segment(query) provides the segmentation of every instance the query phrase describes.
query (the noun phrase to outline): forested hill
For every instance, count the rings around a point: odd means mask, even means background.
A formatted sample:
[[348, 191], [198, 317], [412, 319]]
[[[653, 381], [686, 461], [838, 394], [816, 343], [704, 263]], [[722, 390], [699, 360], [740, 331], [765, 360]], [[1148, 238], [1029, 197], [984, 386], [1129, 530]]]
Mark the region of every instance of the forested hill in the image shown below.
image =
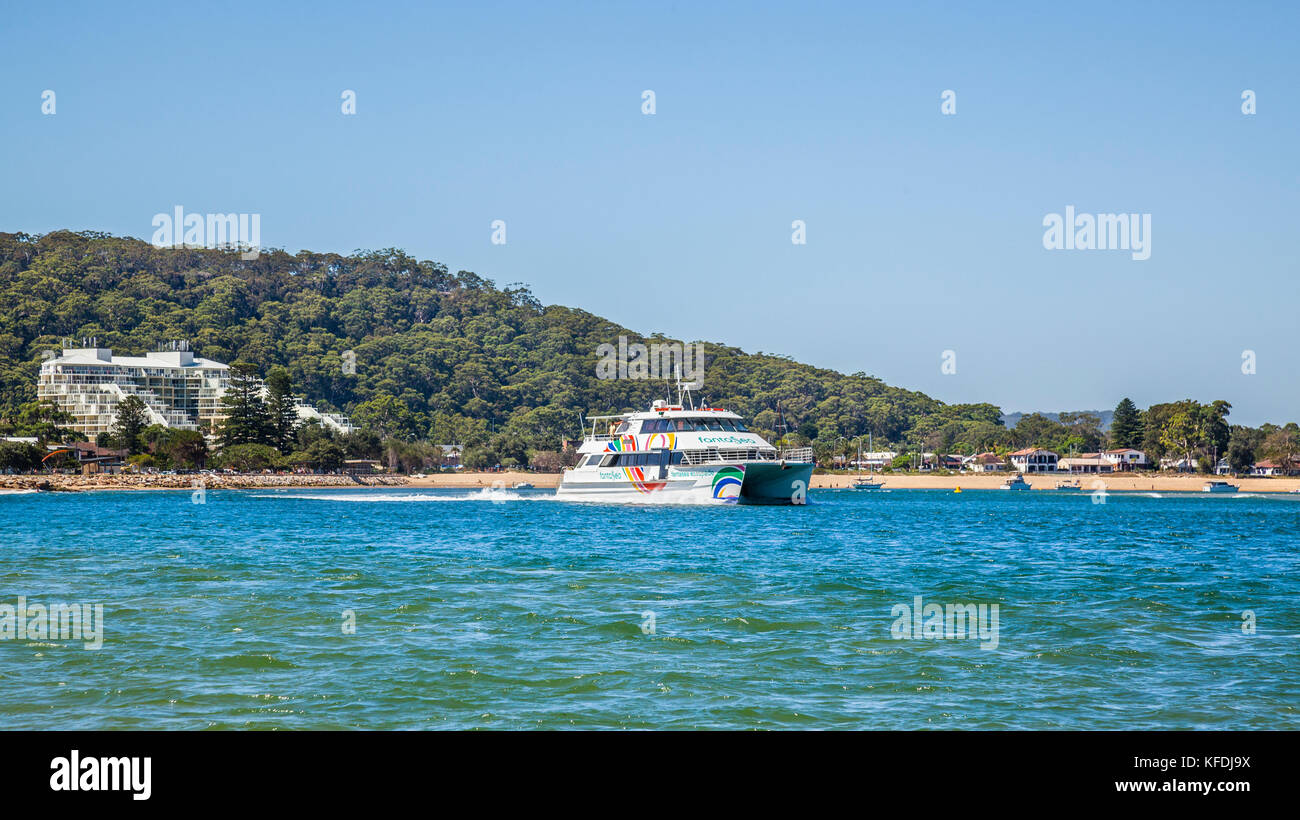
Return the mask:
[[[0, 422], [33, 401], [42, 351], [58, 349], [62, 340], [92, 337], [123, 355], [140, 355], [169, 340], [186, 339], [198, 355], [226, 362], [247, 361], [263, 371], [276, 364], [289, 368], [295, 391], [324, 407], [351, 413], [356, 421], [394, 438], [466, 442], [504, 432], [550, 450], [578, 433], [578, 414], [639, 408], [666, 393], [663, 382], [596, 379], [597, 347], [627, 335], [631, 341], [654, 341], [580, 309], [540, 304], [526, 288], [501, 288], [471, 272], [450, 273], [443, 264], [417, 260], [396, 249], [339, 254], [267, 250], [249, 262], [226, 250], [158, 249], [141, 240], [63, 231], [38, 236], [0, 232]], [[943, 427], [955, 444], [974, 447], [1005, 432], [992, 405], [948, 406], [917, 392], [891, 387], [866, 374], [845, 375], [773, 355], [751, 354], [719, 344], [707, 343], [703, 396], [711, 404], [737, 410], [763, 431], [776, 429], [778, 403], [791, 429], [823, 443], [873, 433], [878, 443], [916, 440]], [[355, 374], [345, 373], [344, 352], [355, 352]]]

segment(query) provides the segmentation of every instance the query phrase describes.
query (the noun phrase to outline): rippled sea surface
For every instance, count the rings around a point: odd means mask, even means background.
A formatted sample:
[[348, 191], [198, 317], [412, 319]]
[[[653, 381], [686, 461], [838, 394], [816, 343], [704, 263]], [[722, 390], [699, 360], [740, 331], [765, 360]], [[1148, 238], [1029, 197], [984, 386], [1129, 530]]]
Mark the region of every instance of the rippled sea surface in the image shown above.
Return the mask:
[[[788, 508], [608, 506], [557, 502], [550, 491], [389, 490], [208, 492], [202, 505], [187, 492], [128, 492], [0, 496], [0, 604], [103, 604], [104, 646], [95, 652], [72, 640], [0, 640], [0, 728], [111, 729], [291, 728], [849, 728], [918, 729], [1300, 728], [1300, 496], [1110, 495], [1099, 505], [1087, 494], [914, 491], [812, 491], [809, 506]], [[912, 606], [917, 595], [927, 604], [999, 604], [997, 648], [984, 650], [979, 639], [894, 639], [895, 605]], [[1254, 635], [1242, 630], [1246, 610], [1254, 614]]]

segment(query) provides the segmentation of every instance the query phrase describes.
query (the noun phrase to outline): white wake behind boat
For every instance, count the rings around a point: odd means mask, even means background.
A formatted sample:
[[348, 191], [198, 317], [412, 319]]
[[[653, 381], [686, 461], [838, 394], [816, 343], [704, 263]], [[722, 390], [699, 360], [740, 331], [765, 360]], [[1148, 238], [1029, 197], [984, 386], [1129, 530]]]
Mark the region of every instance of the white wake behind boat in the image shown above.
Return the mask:
[[694, 407], [689, 403], [689, 391], [679, 384], [679, 403], [656, 401], [648, 411], [589, 418], [593, 427], [581, 446], [577, 465], [564, 471], [556, 495], [561, 499], [579, 501], [797, 505], [805, 502], [814, 465], [811, 447], [780, 451], [757, 434], [748, 430], [740, 415], [720, 408]]

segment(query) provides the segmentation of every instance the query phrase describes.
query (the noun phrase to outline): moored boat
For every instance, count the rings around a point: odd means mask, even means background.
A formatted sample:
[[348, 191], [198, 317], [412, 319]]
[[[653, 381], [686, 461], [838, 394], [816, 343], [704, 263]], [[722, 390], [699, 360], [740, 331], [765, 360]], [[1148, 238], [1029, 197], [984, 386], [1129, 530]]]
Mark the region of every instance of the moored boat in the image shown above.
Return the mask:
[[1206, 482], [1201, 488], [1203, 492], [1220, 493], [1234, 493], [1238, 491], [1239, 487], [1222, 480], [1212, 480]]
[[[874, 480], [871, 476], [864, 477], [859, 473], [852, 484], [852, 488], [856, 490], [876, 490], [880, 489], [884, 486], [883, 482]], [[862, 456], [859, 437], [858, 462], [859, 470], [862, 462]]]
[[1017, 474], [1016, 476], [1006, 479], [999, 488], [1002, 490], [1030, 490], [1031, 486], [1024, 478], [1022, 474]]

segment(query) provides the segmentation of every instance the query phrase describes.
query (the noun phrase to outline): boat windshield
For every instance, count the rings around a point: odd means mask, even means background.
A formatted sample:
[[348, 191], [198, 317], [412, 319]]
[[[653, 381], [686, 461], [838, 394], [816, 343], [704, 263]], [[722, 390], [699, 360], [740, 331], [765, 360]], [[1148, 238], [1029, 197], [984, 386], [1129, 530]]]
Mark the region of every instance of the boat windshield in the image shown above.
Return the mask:
[[749, 432], [743, 422], [734, 419], [711, 417], [701, 417], [699, 418], [683, 418], [651, 419], [642, 422], [640, 432], [644, 434], [672, 432], [703, 432], [708, 431]]

